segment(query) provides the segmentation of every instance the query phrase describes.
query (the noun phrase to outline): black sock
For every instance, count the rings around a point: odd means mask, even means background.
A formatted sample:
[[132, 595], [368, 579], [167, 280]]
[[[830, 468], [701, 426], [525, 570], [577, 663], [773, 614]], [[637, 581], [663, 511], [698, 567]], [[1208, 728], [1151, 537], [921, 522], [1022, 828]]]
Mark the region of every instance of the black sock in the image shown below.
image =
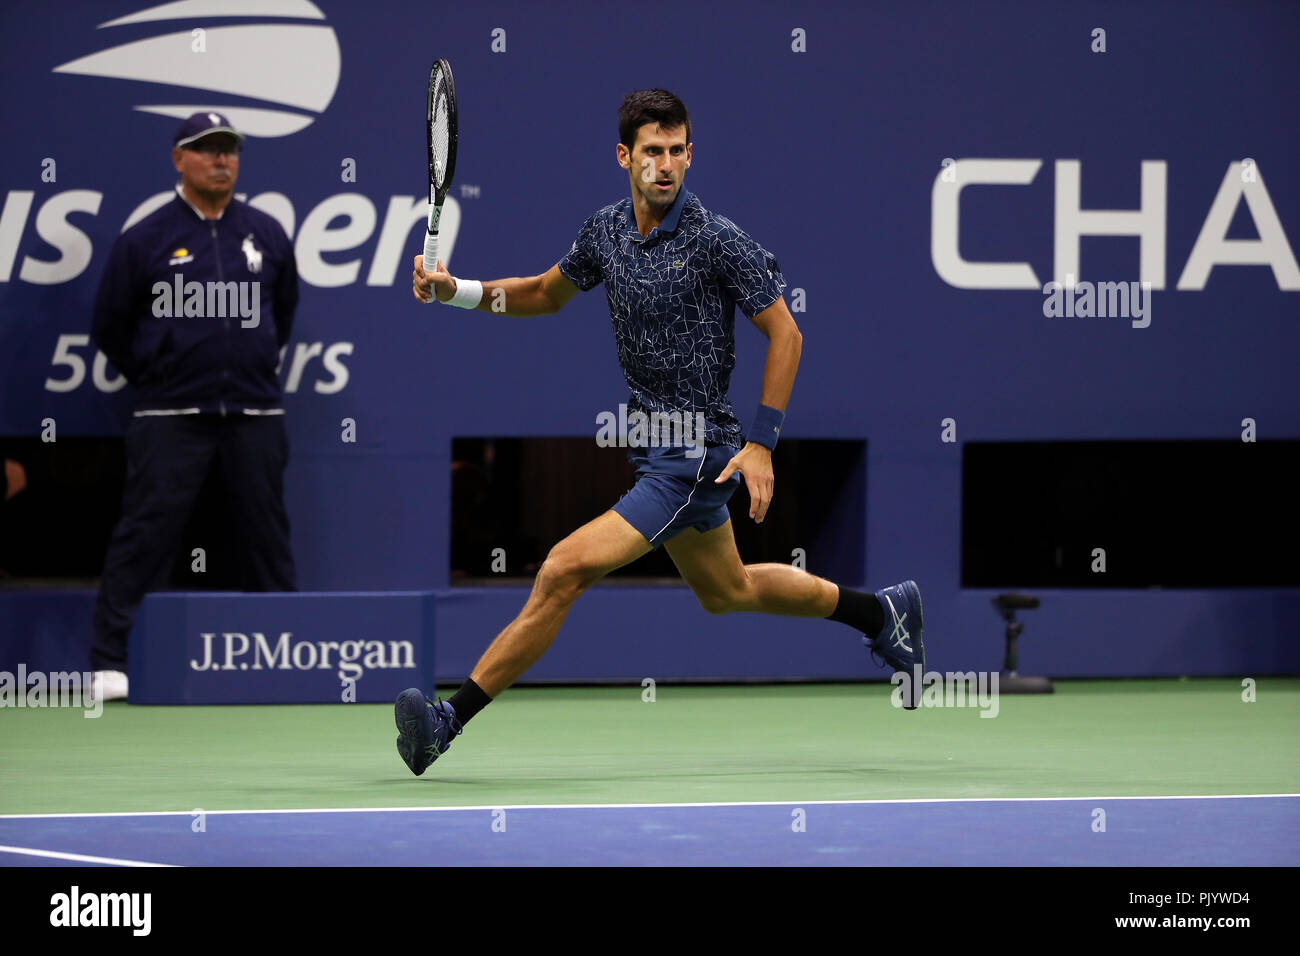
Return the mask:
[[874, 639], [883, 629], [884, 621], [883, 610], [878, 599], [872, 593], [857, 591], [840, 586], [837, 607], [826, 619], [844, 623]]
[[448, 701], [461, 724], [465, 724], [490, 703], [492, 699], [471, 679], [467, 678], [463, 684]]

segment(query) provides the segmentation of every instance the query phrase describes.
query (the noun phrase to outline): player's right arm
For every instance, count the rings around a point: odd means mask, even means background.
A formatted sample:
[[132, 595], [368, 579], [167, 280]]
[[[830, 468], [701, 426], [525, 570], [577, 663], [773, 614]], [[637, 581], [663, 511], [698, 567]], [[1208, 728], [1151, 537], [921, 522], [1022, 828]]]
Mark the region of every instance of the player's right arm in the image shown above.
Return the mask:
[[[580, 291], [575, 284], [561, 273], [557, 264], [542, 275], [524, 278], [507, 278], [483, 282], [483, 296], [476, 308], [480, 311], [514, 317], [528, 317], [555, 314]], [[432, 274], [423, 272], [423, 256], [416, 256], [413, 277], [413, 294], [422, 302], [427, 302], [434, 293], [440, 303], [448, 301], [456, 291], [456, 280], [444, 269], [439, 259]]]

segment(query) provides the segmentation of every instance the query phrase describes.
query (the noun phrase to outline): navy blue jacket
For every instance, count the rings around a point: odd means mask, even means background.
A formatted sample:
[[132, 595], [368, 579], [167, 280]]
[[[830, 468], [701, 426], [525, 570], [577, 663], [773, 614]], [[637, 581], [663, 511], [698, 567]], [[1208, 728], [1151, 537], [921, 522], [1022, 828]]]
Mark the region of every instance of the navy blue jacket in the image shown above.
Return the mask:
[[[92, 326], [93, 341], [137, 390], [136, 410], [184, 410], [223, 415], [279, 407], [282, 395], [277, 372], [280, 348], [288, 342], [298, 297], [298, 279], [292, 244], [277, 220], [233, 198], [217, 220], [204, 219], [179, 195], [120, 235], [112, 248], [96, 297]], [[244, 313], [251, 313], [254, 293], [257, 299], [257, 324], [240, 315], [235, 290], [243, 292]], [[237, 286], [216, 286], [216, 299], [209, 294], [209, 283], [233, 283]], [[202, 300], [193, 294], [202, 288]]]

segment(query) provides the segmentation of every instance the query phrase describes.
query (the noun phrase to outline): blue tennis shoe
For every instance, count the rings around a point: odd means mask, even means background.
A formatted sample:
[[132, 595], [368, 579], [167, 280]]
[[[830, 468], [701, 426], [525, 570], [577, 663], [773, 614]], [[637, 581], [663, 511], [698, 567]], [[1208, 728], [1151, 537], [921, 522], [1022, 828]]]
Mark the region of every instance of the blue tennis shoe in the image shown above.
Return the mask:
[[917, 584], [910, 579], [899, 584], [874, 592], [885, 614], [884, 629], [874, 638], [863, 637], [864, 642], [874, 657], [878, 655], [896, 672], [906, 672], [913, 678], [903, 690], [904, 709], [915, 709], [921, 693], [920, 680], [924, 672], [925, 654], [922, 638], [923, 621], [921, 596]]
[[397, 750], [409, 769], [417, 776], [423, 774], [427, 767], [447, 750], [453, 737], [462, 733], [463, 728], [449, 702], [444, 701], [430, 702], [418, 688], [410, 688], [400, 693], [395, 704], [395, 717], [399, 736], [396, 741]]

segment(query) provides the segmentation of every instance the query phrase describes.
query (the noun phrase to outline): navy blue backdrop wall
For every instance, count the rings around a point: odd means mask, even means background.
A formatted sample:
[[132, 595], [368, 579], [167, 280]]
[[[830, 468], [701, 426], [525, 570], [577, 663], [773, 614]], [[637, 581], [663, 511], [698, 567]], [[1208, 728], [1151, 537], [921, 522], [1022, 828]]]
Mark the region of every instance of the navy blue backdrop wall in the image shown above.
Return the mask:
[[[589, 213], [629, 192], [615, 159], [616, 111], [624, 91], [662, 85], [685, 99], [695, 127], [689, 188], [776, 253], [792, 290], [803, 290], [804, 353], [783, 435], [868, 440], [865, 582], [875, 588], [911, 576], [922, 582], [937, 666], [994, 666], [1000, 634], [984, 593], [960, 588], [961, 443], [982, 440], [1238, 438], [1248, 416], [1264, 438], [1300, 438], [1296, 380], [1300, 152], [1294, 120], [1298, 7], [1289, 3], [903, 3], [812, 5], [662, 3], [625, 18], [604, 5], [487, 3], [426, 10], [399, 2], [267, 2], [262, 16], [223, 17], [215, 1], [160, 7], [118, 2], [6, 5], [0, 16], [0, 103], [8, 136], [0, 157], [0, 434], [32, 437], [52, 418], [60, 436], [120, 434], [131, 400], [83, 337], [108, 247], [135, 211], [175, 183], [167, 149], [179, 114], [219, 107], [250, 131], [237, 189], [283, 221], [295, 241], [304, 286], [294, 334], [281, 368], [292, 448], [286, 488], [301, 585], [307, 591], [447, 588], [452, 436], [594, 436], [596, 414], [626, 400], [602, 290], [580, 296], [558, 316], [521, 321], [416, 304], [408, 285], [423, 218], [423, 85], [432, 56], [452, 59], [460, 98], [461, 149], [443, 243], [452, 272], [484, 278], [537, 274], [559, 260]], [[1056, 592], [1039, 613], [1031, 669], [1060, 674], [1296, 671], [1297, 591]], [[667, 592], [661, 609], [714, 655], [692, 672], [692, 650], [666, 654], [613, 589], [582, 604], [537, 677], [743, 674], [748, 663], [772, 675], [829, 676], [867, 673], [860, 650], [817, 622], [705, 617], [686, 593]], [[526, 591], [482, 589], [454, 593], [439, 609], [439, 673], [454, 677], [519, 606]], [[1044, 316], [1043, 284], [1075, 279], [1152, 282], [1150, 323]], [[765, 341], [740, 315], [732, 399], [746, 421], [759, 396]], [[1085, 210], [1143, 210], [1145, 219], [1073, 217], [1071, 201]], [[356, 420], [356, 443], [341, 442], [342, 419]], [[952, 418], [958, 442], [941, 441], [942, 420]]]

